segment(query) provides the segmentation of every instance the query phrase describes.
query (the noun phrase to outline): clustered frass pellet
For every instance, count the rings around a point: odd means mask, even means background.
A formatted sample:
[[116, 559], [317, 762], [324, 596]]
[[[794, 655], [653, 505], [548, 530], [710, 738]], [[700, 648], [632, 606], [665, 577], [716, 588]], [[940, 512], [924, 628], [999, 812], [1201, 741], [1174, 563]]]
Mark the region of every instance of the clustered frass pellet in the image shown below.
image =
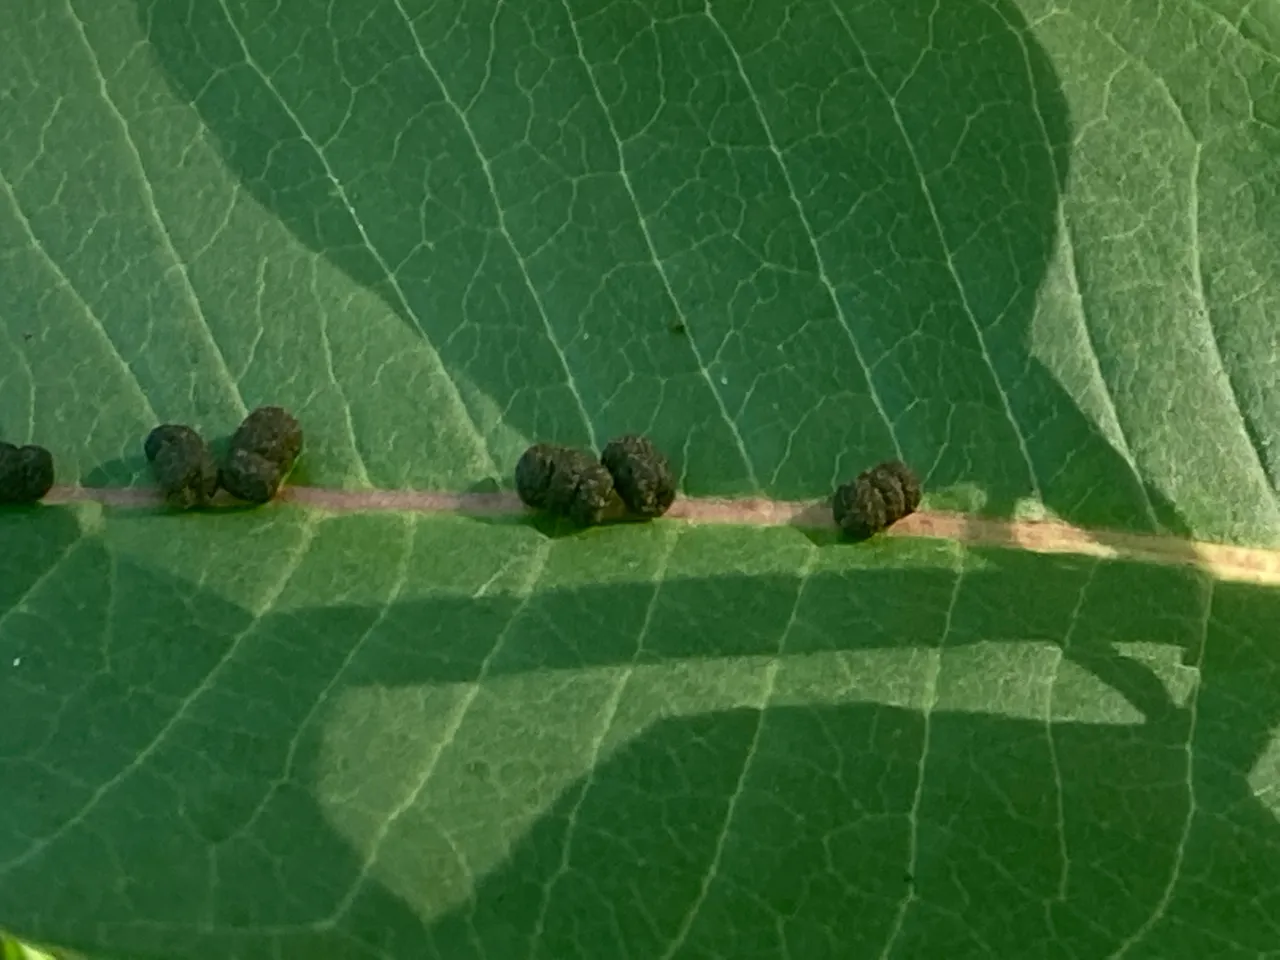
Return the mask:
[[601, 453], [601, 462], [611, 475], [615, 489], [631, 514], [637, 518], [652, 519], [664, 515], [675, 500], [676, 480], [668, 459], [647, 437], [640, 435], [624, 435], [609, 442]]
[[189, 509], [209, 504], [220, 486], [235, 498], [254, 503], [266, 503], [274, 497], [294, 466], [302, 448], [302, 432], [298, 421], [280, 406], [264, 406], [252, 411], [239, 426], [231, 438], [224, 463], [219, 466], [205, 440], [191, 427], [178, 424], [166, 424], [156, 427], [144, 441], [144, 451], [166, 503], [175, 509]]
[[921, 501], [922, 493], [920, 481], [912, 470], [900, 461], [895, 460], [882, 463], [861, 473], [853, 480], [838, 487], [831, 500], [833, 519], [844, 534], [855, 540], [864, 540], [886, 529], [915, 511]]
[[602, 464], [584, 452], [567, 446], [541, 443], [529, 447], [517, 462], [515, 474], [517, 494], [526, 505], [584, 526], [600, 523], [615, 493], [612, 478]]
[[[599, 524], [610, 511], [611, 502], [618, 499], [631, 519], [650, 520], [667, 513], [676, 496], [676, 480], [668, 459], [647, 436], [630, 433], [613, 439], [605, 446], [598, 461], [580, 449], [542, 442], [529, 447], [517, 462], [515, 473], [516, 490], [521, 502], [530, 507], [587, 526]], [[842, 533], [854, 540], [866, 540], [915, 512], [922, 499], [921, 481], [905, 463], [892, 459], [860, 473], [855, 479], [838, 487], [830, 501], [833, 518]]]
[[28, 444], [21, 446], [0, 442], [0, 504], [7, 505], [33, 504], [42, 499], [54, 485], [54, 467], [51, 453], [41, 446]]
[[208, 505], [218, 489], [218, 469], [211, 450], [203, 438], [191, 427], [179, 424], [164, 424], [153, 429], [144, 442], [144, 453], [151, 465], [158, 487], [167, 504], [174, 509], [189, 509]]
[[532, 508], [565, 518], [582, 527], [601, 523], [614, 500], [619, 500], [632, 519], [647, 520], [657, 518], [668, 510], [675, 498], [675, 479], [667, 459], [647, 437], [626, 434], [611, 441], [598, 460], [582, 450], [562, 445], [540, 443], [529, 447], [517, 462], [515, 476], [517, 494], [523, 503]]
[[[627, 433], [608, 442], [598, 459], [580, 449], [541, 442], [528, 448], [516, 463], [515, 478], [518, 496], [525, 505], [585, 526], [598, 525], [618, 502], [631, 519], [650, 520], [666, 514], [676, 497], [676, 479], [668, 459], [647, 436]], [[179, 510], [209, 505], [220, 486], [237, 499], [260, 504], [272, 500], [296, 464], [304, 442], [300, 423], [280, 406], [263, 406], [251, 412], [232, 435], [224, 464], [218, 465], [207, 442], [190, 426], [168, 423], [155, 427], [144, 440], [144, 451], [166, 504]], [[871, 538], [916, 511], [922, 499], [921, 481], [906, 463], [892, 459], [872, 467], [836, 489], [830, 501], [833, 519], [843, 534], [856, 541]], [[32, 504], [42, 499], [54, 485], [54, 467], [51, 453], [41, 446], [0, 443], [0, 505]]]
[[265, 503], [273, 498], [291, 471], [301, 451], [302, 435], [300, 423], [280, 406], [263, 406], [248, 414], [231, 439], [226, 460], [220, 471], [220, 483], [232, 496], [254, 503]]

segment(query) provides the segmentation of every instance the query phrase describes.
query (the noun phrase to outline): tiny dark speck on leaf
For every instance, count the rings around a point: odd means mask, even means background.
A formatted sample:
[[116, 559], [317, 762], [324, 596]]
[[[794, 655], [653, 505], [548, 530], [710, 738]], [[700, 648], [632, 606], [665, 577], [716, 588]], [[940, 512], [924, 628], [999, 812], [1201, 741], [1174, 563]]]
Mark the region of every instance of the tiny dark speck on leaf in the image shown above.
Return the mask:
[[669, 329], [673, 334], [682, 335], [687, 334], [687, 327], [685, 323], [681, 321], [675, 321], [669, 324]]
[[52, 456], [48, 450], [36, 445], [16, 446], [12, 444], [0, 442], [0, 505], [32, 504], [43, 498], [54, 485], [54, 468]]
[[279, 406], [263, 406], [252, 411], [239, 426], [230, 441], [226, 460], [220, 472], [220, 483], [232, 496], [254, 503], [265, 503], [274, 497], [292, 469], [301, 452], [303, 439], [300, 424], [292, 415]]
[[647, 437], [639, 435], [624, 435], [609, 441], [601, 455], [601, 461], [612, 477], [615, 488], [630, 512], [639, 518], [650, 519], [663, 516], [674, 501], [676, 492], [676, 480], [667, 457]]
[[833, 519], [839, 528], [852, 539], [863, 540], [873, 536], [917, 510], [922, 494], [920, 482], [914, 473], [906, 464], [896, 460], [882, 463], [861, 473], [852, 481], [839, 486], [832, 497]]
[[211, 451], [204, 439], [191, 427], [178, 424], [162, 424], [151, 431], [144, 443], [144, 453], [151, 464], [154, 476], [167, 504], [176, 509], [187, 509], [207, 505], [216, 492], [218, 485], [218, 470]]

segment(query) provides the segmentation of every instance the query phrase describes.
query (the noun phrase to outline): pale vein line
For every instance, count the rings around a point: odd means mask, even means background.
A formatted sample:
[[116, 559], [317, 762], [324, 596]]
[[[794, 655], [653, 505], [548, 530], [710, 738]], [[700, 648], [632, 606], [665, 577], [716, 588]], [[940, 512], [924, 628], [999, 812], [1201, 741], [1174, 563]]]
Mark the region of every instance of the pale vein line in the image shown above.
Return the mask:
[[[334, 192], [360, 235], [365, 246], [383, 273], [395, 295], [398, 305], [408, 317], [418, 317], [412, 309], [397, 277], [369, 237], [346, 192], [323, 150], [307, 132], [299, 117], [277, 89], [273, 81], [249, 50], [247, 43], [231, 15], [225, 0], [217, 0], [248, 66], [256, 72], [320, 162]], [[456, 382], [445, 370], [437, 353], [436, 362], [441, 364], [441, 378], [448, 387], [462, 416], [470, 422], [487, 470], [496, 475], [497, 467], [479, 426], [464, 402]], [[428, 334], [419, 321], [418, 330], [425, 340]]]
[[[1169, 876], [1160, 898], [1149, 916], [1120, 946], [1108, 960], [1120, 960], [1164, 917], [1180, 878], [1190, 836], [1198, 810], [1195, 782], [1195, 756], [1194, 752], [1198, 713], [1198, 701], [1203, 681], [1199, 677], [1188, 699], [1189, 725], [1184, 749], [1186, 758], [1186, 786], [1188, 793], [1188, 803]], [[1215, 583], [1206, 577], [1203, 582], [1204, 589], [1200, 649], [1204, 649], [1210, 629]]]
[[[1203, 146], [1187, 116], [1164, 77], [1140, 55], [1131, 50], [1113, 34], [1094, 23], [1085, 22], [1108, 41], [1157, 87], [1188, 134], [1194, 146], [1189, 174], [1188, 242], [1191, 250], [1192, 295], [1197, 308], [1196, 313], [1204, 322], [1212, 352], [1209, 364], [1215, 367], [1225, 384], [1225, 398], [1235, 412], [1236, 418], [1242, 425], [1247, 424], [1235, 385], [1225, 363], [1204, 289], [1202, 259], [1199, 231], [1199, 179], [1203, 150]], [[1272, 487], [1263, 452], [1245, 426], [1243, 439], [1250, 449], [1256, 462], [1262, 489], [1271, 491]]]
[[1076, 628], [1079, 624], [1085, 601], [1099, 567], [1093, 564], [1088, 570], [1071, 614], [1069, 624], [1064, 634], [1062, 646], [1055, 650], [1055, 660], [1047, 682], [1045, 717], [1046, 737], [1055, 791], [1055, 804], [1060, 862], [1059, 881], [1055, 901], [1044, 901], [1047, 929], [1054, 930], [1052, 907], [1053, 902], [1066, 903], [1070, 877], [1070, 862], [1066, 831], [1066, 819], [1063, 777], [1054, 735], [1054, 711], [1056, 684], [1060, 667], [1070, 649]]
[[[1100, 359], [1090, 326], [1087, 320], [1079, 280], [1078, 260], [1073, 236], [1060, 197], [1057, 206], [1058, 234], [1064, 247], [1070, 294], [1088, 345], [1092, 371], [1103, 391], [1103, 398], [1120, 437], [1122, 455], [1137, 481], [1144, 505], [1155, 530], [1163, 530], [1141, 476], [1111, 390], [1102, 372]], [[1065, 183], [1065, 171], [1060, 170], [1039, 100], [1039, 92], [1024, 31], [1009, 21], [1002, 8], [993, 5], [992, 9], [1005, 22], [1023, 54], [1026, 76], [1034, 113], [1057, 184]]]
[[[1101, 388], [1104, 402], [1119, 435], [1121, 455], [1130, 468], [1138, 487], [1146, 512], [1154, 530], [1163, 530], [1140, 472], [1110, 387], [1103, 375], [1100, 357], [1085, 310], [1079, 280], [1078, 260], [1074, 238], [1060, 198], [1057, 204], [1058, 235], [1063, 245], [1066, 262], [1066, 273], [1072, 301], [1089, 349], [1088, 359], [1092, 366], [1092, 372]], [[1023, 55], [1034, 114], [1058, 185], [1065, 184], [1067, 172], [1060, 169], [1039, 101], [1039, 92], [1026, 41], [1026, 31], [1009, 21], [1002, 8], [992, 6], [993, 11], [1004, 21], [1015, 38]]]
[[780, 633], [777, 649], [766, 670], [761, 691], [758, 720], [733, 792], [729, 799], [723, 823], [714, 846], [711, 860], [701, 882], [698, 894], [660, 960], [672, 960], [684, 946], [717, 877], [724, 852], [735, 817], [737, 805], [746, 790], [746, 784], [760, 745], [779, 670], [786, 654], [787, 642], [796, 623], [805, 589], [810, 580], [810, 575], [819, 555], [818, 549], [811, 546], [798, 573], [798, 586], [793, 606], [787, 621]]
[[549, 341], [559, 357], [568, 387], [577, 404], [592, 447], [598, 448], [594, 424], [580, 392], [566, 355], [530, 275], [525, 257], [520, 251], [507, 225], [503, 204], [496, 185], [488, 158], [484, 154], [467, 115], [453, 97], [428, 55], [419, 37], [417, 28], [399, 0], [393, 1], [411, 35], [419, 57], [439, 87], [446, 102], [458, 118], [471, 144], [486, 179], [498, 220], [499, 231], [508, 245], [518, 265], [527, 290], [537, 309]]
[[1234, 22], [1221, 12], [1204, 0], [1196, 0], [1194, 5], [1225, 25], [1229, 33], [1234, 34], [1241, 43], [1250, 48], [1266, 60], [1274, 62], [1280, 61], [1280, 57], [1275, 52], [1268, 49], [1256, 40], [1245, 35], [1242, 26], [1246, 18], [1252, 15], [1256, 0], [1248, 0], [1239, 11], [1238, 21]]
[[104, 799], [143, 766], [177, 728], [193, 705], [214, 686], [218, 677], [236, 658], [237, 654], [260, 620], [275, 604], [296, 572], [313, 540], [320, 522], [319, 518], [308, 518], [299, 528], [299, 541], [283, 568], [277, 581], [252, 611], [248, 625], [235, 636], [224, 654], [189, 695], [185, 697], [172, 716], [132, 761], [94, 791], [80, 809], [66, 816], [57, 828], [32, 843], [25, 852], [0, 865], [0, 877], [30, 861], [83, 822]]
[[90, 328], [95, 331], [110, 354], [125, 373], [125, 382], [132, 387], [149, 421], [156, 421], [157, 417], [148, 397], [137, 380], [130, 366], [118, 349], [102, 321], [83, 298], [75, 285], [63, 271], [57, 261], [46, 249], [34, 230], [8, 180], [0, 173], [0, 188], [11, 205], [15, 216], [29, 239], [31, 248], [37, 252], [69, 295], [75, 300], [91, 323]]
[[945, 231], [927, 178], [900, 112], [895, 98], [884, 84], [844, 13], [835, 2], [831, 2], [831, 8], [862, 58], [868, 75], [879, 90], [890, 109], [916, 173], [951, 277], [961, 301], [963, 310], [973, 329], [983, 358], [991, 373], [998, 390], [1007, 419], [1013, 431], [1029, 472], [1028, 476], [1035, 499], [1043, 500], [1041, 485], [1025, 437], [1012, 408], [1011, 401], [1002, 384], [986, 342], [986, 338], [975, 314], [947, 243]]
[[1202, 256], [1199, 226], [1199, 182], [1203, 148], [1200, 142], [1196, 141], [1189, 178], [1189, 209], [1188, 214], [1192, 260], [1193, 292], [1200, 316], [1207, 328], [1213, 355], [1212, 361], [1221, 373], [1225, 383], [1227, 396], [1245, 435], [1244, 440], [1254, 454], [1264, 489], [1272, 489], [1263, 453], [1247, 425], [1248, 420], [1242, 407], [1233, 377], [1227, 368], [1204, 288]]
[[667, 540], [666, 548], [655, 568], [654, 576], [655, 586], [641, 622], [636, 647], [630, 662], [626, 664], [603, 711], [603, 719], [590, 747], [587, 771], [576, 800], [568, 814], [568, 820], [559, 863], [555, 872], [545, 885], [538, 912], [530, 938], [529, 960], [536, 956], [538, 943], [543, 934], [545, 922], [557, 884], [569, 872], [573, 841], [581, 809], [595, 784], [601, 749], [611, 729], [624, 694], [645, 649], [645, 640], [657, 608], [668, 566], [679, 539], [679, 531], [673, 530]]
[[213, 358], [213, 367], [229, 386], [238, 412], [242, 415], [247, 413], [247, 407], [203, 312], [188, 273], [187, 265], [179, 255], [161, 215], [139, 150], [130, 132], [128, 124], [116, 105], [108, 89], [105, 73], [87, 36], [84, 25], [75, 10], [71, 0], [66, 0], [67, 10], [81, 42], [98, 78], [100, 95], [118, 126], [138, 173], [138, 179], [147, 211], [155, 223], [163, 248], [172, 261], [181, 280], [183, 296], [199, 323], [198, 327], [204, 334]]
[[932, 667], [926, 680], [922, 706], [923, 733], [917, 780], [909, 815], [909, 831], [906, 873], [912, 880], [896, 914], [895, 920], [881, 954], [881, 960], [889, 960], [903, 928], [907, 916], [913, 904], [919, 901], [915, 879], [918, 871], [919, 845], [919, 821], [925, 785], [927, 762], [930, 747], [932, 719], [938, 701], [937, 688], [941, 673], [941, 666], [964, 576], [965, 555], [962, 550], [958, 556], [955, 581], [938, 647], [932, 658]]
[[[406, 520], [407, 533], [401, 558], [396, 568], [395, 579], [375, 618], [352, 645], [348, 653], [298, 725], [297, 731], [290, 741], [281, 774], [264, 793], [262, 800], [233, 836], [250, 835], [255, 824], [279, 789], [293, 779], [297, 753], [305, 732], [338, 683], [395, 606], [407, 582], [416, 539], [418, 525], [416, 517], [408, 516]], [[223, 843], [229, 842], [234, 837], [228, 837]]]
[[1143, 481], [1111, 390], [1103, 374], [1099, 355], [1091, 327], [1086, 318], [1081, 290], [1079, 286], [1077, 256], [1073, 237], [1065, 216], [1059, 204], [1059, 234], [1066, 249], [1070, 292], [1077, 309], [1088, 348], [1088, 359], [1091, 363], [1092, 371], [1102, 389], [1103, 397], [1119, 435], [1121, 446], [1119, 451], [1129, 467], [1138, 486], [1147, 515], [1154, 529], [1158, 531], [1165, 529], [1158, 518], [1146, 486]]
[[758, 750], [765, 721], [766, 711], [774, 689], [780, 664], [775, 658], [766, 669], [761, 694], [757, 723], [738, 778], [728, 802], [723, 824], [715, 842], [711, 859], [700, 885], [698, 893], [661, 960], [672, 960], [683, 946], [708, 896], [718, 873], [730, 830], [735, 818], [737, 805], [746, 791], [747, 780]]
[[315, 926], [324, 929], [336, 927], [353, 906], [377, 860], [383, 845], [397, 823], [417, 802], [430, 783], [440, 760], [446, 750], [450, 747], [487, 679], [493, 663], [504, 648], [508, 637], [537, 593], [536, 587], [545, 569], [551, 553], [551, 541], [540, 544], [530, 563], [528, 576], [520, 591], [523, 595], [489, 653], [482, 662], [475, 679], [454, 710], [416, 784], [390, 812], [373, 836], [360, 866], [360, 870], [328, 919]]
[[[882, 533], [886, 537], [915, 537], [948, 540], [979, 547], [999, 547], [1043, 554], [1069, 554], [1103, 559], [1188, 567], [1207, 571], [1218, 579], [1264, 585], [1280, 585], [1280, 549], [1184, 539], [1167, 535], [1081, 528], [1055, 520], [1009, 520], [962, 513], [926, 510], [912, 514]], [[449, 493], [415, 490], [346, 490], [288, 486], [281, 491], [278, 504], [262, 509], [279, 509], [290, 503], [323, 514], [408, 511], [443, 515], [520, 518], [530, 513], [514, 494]], [[682, 522], [697, 525], [721, 525], [835, 530], [829, 500], [787, 501], [752, 498], [735, 499], [678, 497], [659, 523]], [[50, 505], [90, 501], [121, 509], [163, 509], [163, 500], [153, 488], [88, 488], [57, 485], [43, 501]], [[234, 503], [220, 496], [217, 504]]]
[[351, 412], [351, 405], [344, 389], [336, 374], [328, 329], [328, 310], [318, 288], [318, 273], [316, 261], [312, 260], [311, 290], [318, 307], [321, 345], [328, 377], [340, 399], [347, 436], [356, 460], [357, 474], [356, 480], [367, 488], [373, 486], [364, 458], [361, 452]]
[[80, 545], [86, 542], [87, 538], [82, 537], [68, 543], [47, 570], [42, 573], [25, 591], [4, 610], [0, 614], [0, 633], [11, 617], [22, 610], [28, 599], [44, 586], [71, 556]]
[[[665, 292], [681, 324], [687, 324], [688, 319], [675, 293], [652, 236], [646, 216], [635, 192], [627, 166], [622, 141], [596, 80], [594, 71], [586, 55], [579, 30], [568, 0], [561, 0], [575, 43], [577, 55], [583, 65], [593, 92], [617, 147], [618, 174], [636, 213], [637, 220], [651, 260], [663, 285]], [[687, 336], [686, 340], [697, 364], [700, 372], [733, 437], [743, 461], [748, 480], [753, 490], [763, 489], [736, 420], [730, 413], [720, 390], [716, 386], [693, 336]]]
[[804, 229], [818, 269], [818, 276], [835, 310], [836, 316], [848, 339], [866, 378], [870, 399], [887, 427], [899, 459], [903, 459], [904, 455], [893, 421], [889, 416], [874, 381], [871, 368], [866, 361], [829, 273], [814, 230], [800, 199], [789, 169], [766, 117], [763, 105], [750, 79], [740, 56], [728, 34], [715, 17], [711, 0], [706, 0], [704, 13], [721, 37], [733, 59], [741, 79], [751, 99], [770, 149], [784, 178], [794, 208]]

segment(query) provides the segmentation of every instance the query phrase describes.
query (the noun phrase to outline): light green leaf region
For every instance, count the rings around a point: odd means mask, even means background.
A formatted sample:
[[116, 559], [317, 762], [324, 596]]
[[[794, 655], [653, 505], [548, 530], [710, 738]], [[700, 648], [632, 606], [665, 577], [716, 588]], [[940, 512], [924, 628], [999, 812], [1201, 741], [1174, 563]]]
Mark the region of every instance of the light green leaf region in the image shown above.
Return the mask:
[[[674, 457], [686, 494], [818, 497], [874, 461], [900, 454], [927, 476], [928, 506], [1051, 513], [1076, 524], [1269, 546], [1280, 543], [1280, 308], [1274, 252], [1280, 228], [1280, 19], [1266, 3], [958, 0], [654, 1], [11, 0], [0, 32], [0, 437], [50, 447], [63, 484], [147, 485], [140, 441], [157, 421], [182, 421], [223, 438], [251, 406], [283, 402], [304, 421], [307, 447], [295, 482], [352, 489], [508, 487], [516, 456], [534, 439], [598, 445], [620, 431], [646, 430]], [[1279, 592], [1176, 569], [903, 539], [845, 547], [794, 530], [635, 524], [552, 540], [524, 522], [284, 508], [182, 517], [80, 504], [0, 516], [0, 928], [100, 960], [692, 960], [1280, 957]]]

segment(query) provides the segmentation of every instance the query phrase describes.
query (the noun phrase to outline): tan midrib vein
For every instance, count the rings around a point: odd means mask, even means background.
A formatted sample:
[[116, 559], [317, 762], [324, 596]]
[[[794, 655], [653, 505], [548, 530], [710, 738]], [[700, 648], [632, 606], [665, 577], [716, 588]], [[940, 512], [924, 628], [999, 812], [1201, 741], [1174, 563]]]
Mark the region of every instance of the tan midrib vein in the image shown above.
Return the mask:
[[[885, 535], [945, 539], [978, 546], [996, 546], [1050, 554], [1067, 554], [1199, 568], [1221, 580], [1280, 586], [1280, 551], [1183, 539], [1175, 537], [1083, 528], [1052, 520], [1000, 520], [959, 513], [921, 511], [897, 523]], [[329, 512], [403, 511], [482, 516], [513, 516], [528, 512], [513, 493], [444, 493], [406, 490], [386, 491], [349, 491], [312, 487], [285, 487], [277, 500]], [[784, 501], [761, 498], [678, 498], [663, 519], [699, 524], [762, 526], [793, 526], [812, 529], [835, 529], [827, 501]], [[157, 492], [147, 488], [95, 488], [58, 486], [46, 496], [45, 503], [95, 502], [114, 507], [156, 508], [162, 503]]]

